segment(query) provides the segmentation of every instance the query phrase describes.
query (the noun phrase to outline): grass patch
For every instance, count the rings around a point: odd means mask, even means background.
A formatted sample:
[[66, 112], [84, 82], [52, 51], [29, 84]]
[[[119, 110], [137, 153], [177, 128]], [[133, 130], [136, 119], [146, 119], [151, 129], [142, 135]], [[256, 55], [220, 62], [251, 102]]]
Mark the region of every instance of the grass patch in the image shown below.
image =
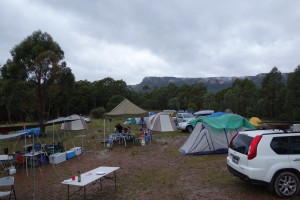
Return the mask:
[[136, 187], [142, 189], [140, 190], [145, 190], [149, 187], [156, 187], [160, 188], [173, 189], [174, 186], [178, 177], [178, 173], [169, 169], [168, 170], [162, 169], [163, 170], [160, 169], [156, 170], [152, 170], [144, 171], [136, 175], [127, 182], [131, 183], [133, 187]]
[[173, 147], [175, 148], [169, 148], [166, 150], [169, 155], [172, 156], [178, 157], [183, 156], [178, 150], [178, 147]]
[[217, 186], [222, 187], [235, 184], [236, 177], [235, 177], [230, 174], [229, 173], [226, 168], [221, 168], [218, 166], [222, 166], [226, 165], [226, 154], [218, 154], [216, 155], [206, 155], [188, 156], [185, 163], [195, 170], [199, 173], [201, 174], [201, 179], [205, 180], [204, 181]]

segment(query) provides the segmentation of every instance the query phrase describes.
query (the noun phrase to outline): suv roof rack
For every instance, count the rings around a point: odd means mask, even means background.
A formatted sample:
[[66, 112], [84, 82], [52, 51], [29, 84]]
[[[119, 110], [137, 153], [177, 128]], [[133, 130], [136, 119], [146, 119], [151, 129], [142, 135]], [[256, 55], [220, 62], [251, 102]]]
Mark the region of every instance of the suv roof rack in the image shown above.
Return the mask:
[[300, 121], [264, 121], [260, 122], [262, 128], [265, 129], [279, 129], [285, 131], [283, 132], [287, 132], [287, 130], [290, 130], [292, 125], [296, 124], [300, 124]]

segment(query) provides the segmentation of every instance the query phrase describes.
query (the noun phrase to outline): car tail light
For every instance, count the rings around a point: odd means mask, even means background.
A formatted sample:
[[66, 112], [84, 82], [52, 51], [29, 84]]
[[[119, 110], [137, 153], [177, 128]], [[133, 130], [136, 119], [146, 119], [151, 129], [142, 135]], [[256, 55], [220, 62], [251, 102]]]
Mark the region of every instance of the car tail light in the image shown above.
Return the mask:
[[248, 160], [254, 159], [256, 157], [257, 153], [257, 147], [262, 137], [262, 135], [259, 135], [255, 137], [252, 141], [249, 148], [248, 155]]
[[238, 131], [232, 138], [229, 144], [229, 146], [231, 146], [233, 141], [238, 134]]

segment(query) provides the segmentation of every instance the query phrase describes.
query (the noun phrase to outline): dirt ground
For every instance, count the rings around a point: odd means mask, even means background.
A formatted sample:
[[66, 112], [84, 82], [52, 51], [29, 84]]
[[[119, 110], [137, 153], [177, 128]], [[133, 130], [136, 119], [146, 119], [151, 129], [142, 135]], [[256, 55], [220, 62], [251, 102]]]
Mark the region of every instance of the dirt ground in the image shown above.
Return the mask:
[[[86, 187], [87, 199], [132, 199], [141, 200], [170, 199], [229, 199], [280, 199], [261, 186], [250, 185], [231, 175], [226, 168], [226, 155], [192, 156], [184, 156], [177, 151], [187, 138], [186, 134], [181, 136], [177, 136], [173, 138], [164, 138], [154, 139], [151, 145], [149, 143], [144, 146], [138, 143], [130, 144], [125, 148], [123, 144], [116, 144], [110, 149], [104, 147], [103, 143], [96, 141], [85, 141], [84, 146], [94, 143], [90, 148], [82, 150], [82, 154], [65, 162], [55, 165], [47, 163], [43, 166], [28, 169], [28, 177], [26, 174], [26, 169], [19, 167], [15, 176], [15, 186], [16, 194], [18, 199], [67, 199], [67, 186], [60, 183], [69, 178], [79, 170], [85, 172], [100, 166], [116, 166], [121, 168], [117, 171], [117, 189], [115, 190], [112, 180], [103, 180], [103, 190], [99, 190], [99, 184], [91, 184]], [[83, 199], [83, 192], [79, 193], [75, 193], [70, 199]], [[76, 187], [70, 187], [71, 192], [75, 192]]]

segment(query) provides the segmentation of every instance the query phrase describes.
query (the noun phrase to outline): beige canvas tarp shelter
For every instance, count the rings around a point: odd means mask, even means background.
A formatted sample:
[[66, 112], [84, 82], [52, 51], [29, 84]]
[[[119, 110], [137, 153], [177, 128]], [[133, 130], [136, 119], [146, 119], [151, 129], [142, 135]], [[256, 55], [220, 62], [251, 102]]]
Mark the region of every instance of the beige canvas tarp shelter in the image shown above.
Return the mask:
[[147, 111], [137, 106], [127, 99], [125, 98], [124, 100], [108, 113], [107, 113], [104, 115], [111, 116], [129, 115], [139, 115], [146, 114], [147, 112]]
[[[147, 111], [137, 106], [133, 103], [127, 99], [125, 98], [124, 100], [108, 113], [106, 113], [104, 114], [108, 117], [120, 116], [125, 115], [131, 115], [135, 116], [139, 115], [143, 115], [147, 113]], [[104, 141], [105, 139], [105, 130], [106, 132], [105, 123], [105, 117], [104, 120]], [[105, 141], [104, 143], [104, 148], [105, 146]]]

